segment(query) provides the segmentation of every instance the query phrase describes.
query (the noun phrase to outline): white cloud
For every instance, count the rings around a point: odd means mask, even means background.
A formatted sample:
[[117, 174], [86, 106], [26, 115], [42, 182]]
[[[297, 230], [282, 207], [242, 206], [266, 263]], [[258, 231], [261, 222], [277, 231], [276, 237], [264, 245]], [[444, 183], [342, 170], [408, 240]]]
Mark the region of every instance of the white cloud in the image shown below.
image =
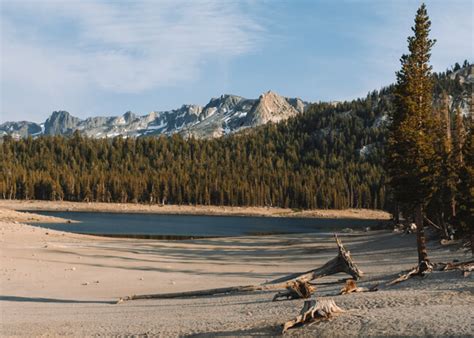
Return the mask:
[[[256, 48], [264, 33], [263, 29], [251, 16], [246, 14], [238, 3], [216, 1], [162, 1], [126, 2], [76, 1], [63, 2], [53, 1], [18, 1], [2, 2], [1, 24], [2, 56], [1, 64], [2, 100], [0, 111], [5, 115], [17, 111], [33, 118], [37, 106], [56, 108], [58, 104], [79, 108], [84, 94], [99, 90], [118, 93], [137, 93], [162, 86], [171, 86], [186, 82], [198, 82], [201, 78], [200, 68], [204, 63], [233, 58], [251, 51]], [[21, 92], [28, 96], [28, 100], [20, 100]], [[7, 120], [12, 116], [1, 116], [1, 120]]]
[[[376, 89], [393, 82], [401, 54], [406, 53], [406, 37], [410, 35], [416, 10], [421, 2], [409, 0], [375, 1], [359, 0], [335, 4], [343, 8], [341, 16], [319, 18], [317, 10], [312, 19], [326, 23], [319, 26], [324, 34], [342, 35], [352, 42], [347, 49], [344, 45], [345, 38], [339, 45], [319, 44], [320, 35], [304, 28], [312, 26], [305, 22], [298, 22], [296, 14], [315, 7], [304, 3], [288, 3], [280, 7], [273, 1], [196, 0], [142, 1], [72, 0], [0, 0], [1, 57], [0, 82], [0, 121], [24, 119], [43, 121], [52, 110], [65, 109], [79, 116], [119, 112], [140, 105], [135, 102], [144, 97], [154, 100], [151, 93], [180, 96], [183, 90], [191, 91], [208, 79], [203, 71], [205, 67], [218, 69], [212, 75], [220, 90], [227, 90], [226, 81], [233, 76], [253, 90], [252, 81], [270, 72], [278, 75], [280, 70], [271, 62], [277, 49], [279, 60], [284, 60], [285, 55], [293, 56], [297, 50], [299, 56], [316, 58], [319, 49], [330, 48], [329, 53], [320, 53], [325, 60], [319, 60], [313, 74], [305, 72], [266, 79], [265, 88], [274, 88], [290, 82], [296, 93], [306, 92], [309, 97], [321, 90], [322, 83], [315, 80], [324, 74], [335, 82], [323, 89], [336, 99], [347, 99], [365, 95], [367, 90]], [[433, 51], [432, 62], [435, 71], [442, 71], [456, 62], [461, 62], [467, 58], [473, 61], [473, 4], [471, 0], [427, 0], [428, 11], [433, 23], [432, 34], [438, 41]], [[240, 78], [229, 65], [235, 58], [258, 51], [255, 63], [245, 58], [245, 66], [255, 72], [254, 77]], [[297, 36], [305, 38], [308, 43], [297, 47], [290, 42]], [[358, 18], [350, 12], [348, 4], [361, 9], [362, 17]], [[151, 109], [162, 108], [165, 102], [154, 102], [146, 106]], [[296, 6], [292, 15], [284, 11], [288, 4]], [[281, 62], [280, 68], [293, 67], [290, 60]], [[112, 100], [124, 97], [123, 102], [112, 104]], [[339, 78], [346, 78], [346, 86], [341, 86]], [[172, 100], [185, 103], [186, 97]], [[318, 6], [328, 6], [323, 0]], [[269, 32], [265, 27], [274, 27]]]

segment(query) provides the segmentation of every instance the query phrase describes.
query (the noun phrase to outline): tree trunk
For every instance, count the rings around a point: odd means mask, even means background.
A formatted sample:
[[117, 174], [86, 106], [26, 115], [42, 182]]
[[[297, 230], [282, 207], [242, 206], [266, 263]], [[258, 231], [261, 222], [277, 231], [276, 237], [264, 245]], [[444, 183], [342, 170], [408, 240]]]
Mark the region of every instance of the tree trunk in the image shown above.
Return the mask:
[[[470, 226], [470, 231], [471, 247], [471, 252], [473, 258], [474, 256], [474, 226], [472, 223]], [[472, 220], [472, 217], [471, 218]]]
[[442, 234], [443, 238], [448, 240], [450, 239], [449, 236], [447, 225], [445, 221], [445, 218], [444, 211], [440, 213], [442, 214], [438, 216], [439, 221], [438, 225], [439, 223], [441, 226]]
[[415, 209], [415, 221], [417, 228], [417, 239], [418, 259], [419, 263], [425, 262], [429, 262], [427, 253], [425, 235], [423, 225], [423, 213], [422, 206], [420, 203]]
[[394, 213], [393, 217], [394, 215], [394, 220], [396, 225], [400, 224], [400, 209], [398, 203], [397, 203], [395, 207]]
[[456, 201], [455, 197], [452, 197], [451, 200], [451, 207], [452, 217], [456, 217]]

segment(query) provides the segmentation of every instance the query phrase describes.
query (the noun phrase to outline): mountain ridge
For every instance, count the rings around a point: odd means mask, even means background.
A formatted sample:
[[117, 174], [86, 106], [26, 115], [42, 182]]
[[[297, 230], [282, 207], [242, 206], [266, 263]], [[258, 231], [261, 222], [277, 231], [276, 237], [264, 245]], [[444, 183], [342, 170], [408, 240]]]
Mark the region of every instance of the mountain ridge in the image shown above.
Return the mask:
[[241, 130], [272, 122], [278, 122], [304, 112], [309, 103], [297, 98], [289, 98], [281, 96], [269, 90], [256, 99], [249, 99], [236, 95], [226, 94], [213, 98], [204, 106], [192, 104], [184, 104], [179, 108], [166, 111], [154, 111], [144, 115], [137, 115], [129, 111], [119, 116], [96, 116], [80, 119], [63, 110], [55, 111], [42, 123], [37, 123], [26, 121], [12, 122], [8, 121], [0, 125], [0, 136], [9, 135], [16, 138], [45, 135], [69, 135], [76, 131], [87, 136], [95, 138], [116, 137], [116, 136], [131, 137], [167, 135], [178, 133], [188, 137], [207, 138], [212, 138], [235, 133]]
[[[77, 130], [84, 135], [95, 138], [114, 137], [118, 136], [127, 137], [153, 136], [179, 134], [185, 137], [206, 138], [214, 138], [239, 132], [272, 122], [276, 123], [296, 116], [306, 111], [311, 104], [298, 98], [290, 98], [281, 96], [271, 91], [263, 93], [258, 99], [248, 99], [237, 95], [225, 94], [213, 98], [205, 105], [184, 104], [179, 108], [166, 111], [153, 111], [145, 115], [137, 115], [131, 112], [118, 116], [99, 116], [80, 119], [65, 111], [56, 111], [51, 114], [46, 121], [40, 124], [26, 121], [0, 123], [0, 137], [9, 135], [17, 139], [28, 136], [53, 135], [69, 135]], [[440, 106], [441, 91], [446, 90], [451, 94], [448, 98], [451, 112], [456, 106], [460, 108], [465, 117], [470, 109], [469, 98], [459, 96], [462, 87], [473, 85], [474, 81], [474, 67], [466, 61], [462, 67], [458, 64], [445, 72], [433, 74], [436, 85], [434, 89], [434, 107]], [[379, 127], [387, 122], [388, 116], [386, 112], [374, 121], [374, 126]], [[346, 102], [331, 101], [326, 103], [335, 109]], [[389, 88], [393, 85], [381, 88]]]

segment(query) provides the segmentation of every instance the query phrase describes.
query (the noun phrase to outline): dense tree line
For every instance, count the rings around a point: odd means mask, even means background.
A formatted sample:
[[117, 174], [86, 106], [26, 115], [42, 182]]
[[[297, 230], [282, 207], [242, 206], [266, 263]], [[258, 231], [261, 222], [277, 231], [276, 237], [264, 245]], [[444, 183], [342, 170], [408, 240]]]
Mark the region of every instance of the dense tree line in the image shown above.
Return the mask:
[[[178, 135], [168, 137], [128, 139], [90, 139], [76, 133], [70, 137], [52, 136], [14, 140], [10, 137], [3, 137], [0, 156], [0, 199], [30, 199], [86, 201], [255, 206], [272, 206], [296, 208], [390, 208], [383, 167], [384, 147], [387, 132], [384, 118], [393, 108], [393, 86], [367, 94], [366, 98], [336, 104], [314, 103], [305, 113], [278, 124], [270, 124], [238, 134], [210, 140], [186, 139]], [[444, 74], [438, 82], [451, 87], [453, 80]], [[461, 83], [462, 93], [467, 91]]]
[[[371, 157], [374, 153], [362, 158], [357, 150], [365, 145], [383, 141], [381, 130], [365, 124], [357, 115], [366, 111], [367, 100], [362, 100], [349, 104], [343, 104], [335, 108], [326, 104], [317, 104], [305, 115], [282, 124], [274, 124], [239, 135], [211, 140], [185, 139], [177, 135], [170, 137], [127, 139], [120, 138], [96, 140], [83, 137], [77, 133], [69, 138], [59, 136], [32, 138], [17, 141], [5, 137], [2, 146], [0, 193], [2, 198], [86, 201], [164, 203], [181, 204], [249, 205], [274, 206], [298, 208], [333, 208], [360, 207], [383, 208], [385, 201], [384, 190], [380, 167]], [[350, 114], [337, 114], [344, 111]]]

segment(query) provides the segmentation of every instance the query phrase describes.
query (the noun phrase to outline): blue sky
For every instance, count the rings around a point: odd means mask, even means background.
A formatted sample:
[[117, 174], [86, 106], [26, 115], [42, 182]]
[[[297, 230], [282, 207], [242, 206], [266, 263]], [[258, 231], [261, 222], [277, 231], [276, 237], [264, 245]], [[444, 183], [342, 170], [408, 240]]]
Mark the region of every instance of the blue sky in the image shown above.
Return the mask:
[[[66, 110], [79, 117], [98, 115], [118, 115], [130, 110], [139, 114], [176, 108], [185, 103], [206, 104], [210, 98], [229, 93], [253, 98], [270, 89], [288, 97], [299, 97], [308, 101], [344, 100], [359, 97], [394, 81], [394, 73], [399, 67], [399, 57], [406, 52], [406, 40], [417, 8], [421, 2], [416, 0], [356, 0], [350, 1], [284, 0], [127, 1], [73, 0], [1, 0], [1, 54], [0, 121], [19, 120], [44, 121], [53, 110]], [[442, 71], [465, 58], [473, 62], [473, 0], [434, 0], [426, 1], [432, 22], [432, 36], [438, 41], [433, 51], [432, 62], [435, 70]]]

